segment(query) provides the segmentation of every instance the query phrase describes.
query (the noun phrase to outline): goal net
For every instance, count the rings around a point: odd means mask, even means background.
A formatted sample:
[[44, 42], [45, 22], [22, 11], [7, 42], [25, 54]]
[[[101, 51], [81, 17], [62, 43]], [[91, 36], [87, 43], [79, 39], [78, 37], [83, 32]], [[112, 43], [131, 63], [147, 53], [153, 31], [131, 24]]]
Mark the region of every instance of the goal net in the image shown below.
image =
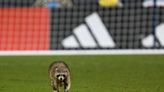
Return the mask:
[[164, 0], [120, 0], [116, 6], [104, 6], [99, 3], [101, 1], [109, 1], [107, 0], [1, 0], [0, 3], [0, 51], [59, 51], [63, 50], [67, 51], [76, 50], [74, 51], [85, 50], [89, 51], [92, 50], [139, 50], [154, 50], [152, 49], [163, 50], [164, 48], [164, 16], [164, 10], [163, 12], [164, 4]]

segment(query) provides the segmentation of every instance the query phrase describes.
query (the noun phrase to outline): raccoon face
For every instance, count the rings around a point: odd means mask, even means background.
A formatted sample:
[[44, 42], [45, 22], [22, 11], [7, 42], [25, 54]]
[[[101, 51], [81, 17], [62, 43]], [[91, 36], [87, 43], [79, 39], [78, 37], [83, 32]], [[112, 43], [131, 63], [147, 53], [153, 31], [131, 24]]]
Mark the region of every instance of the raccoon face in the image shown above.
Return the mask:
[[57, 74], [56, 77], [59, 81], [64, 81], [66, 79], [66, 75], [61, 73], [62, 74]]
[[67, 74], [68, 75], [66, 70], [62, 69], [63, 70], [57, 69], [56, 70], [56, 76], [55, 74], [56, 79], [58, 79], [59, 81], [63, 81], [67, 78]]

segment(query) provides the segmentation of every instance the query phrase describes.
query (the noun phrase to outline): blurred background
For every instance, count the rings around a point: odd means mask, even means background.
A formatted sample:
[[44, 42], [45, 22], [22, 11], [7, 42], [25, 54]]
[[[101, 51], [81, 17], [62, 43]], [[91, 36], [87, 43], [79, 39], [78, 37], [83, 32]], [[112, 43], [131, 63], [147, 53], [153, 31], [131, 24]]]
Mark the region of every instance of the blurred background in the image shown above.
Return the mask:
[[[109, 5], [107, 0], [45, 0], [1, 0], [0, 3], [0, 51], [5, 51], [36, 50], [44, 50], [48, 51], [57, 50], [111, 50], [119, 50], [138, 49], [142, 50], [153, 49], [163, 50], [164, 44], [164, 31], [163, 33], [164, 23], [163, 25], [164, 18], [162, 17], [164, 14], [163, 8], [164, 6], [164, 0], [156, 0], [156, 5], [153, 0], [120, 0], [122, 1], [115, 0], [113, 4], [109, 1]], [[102, 2], [107, 2], [104, 6]]]

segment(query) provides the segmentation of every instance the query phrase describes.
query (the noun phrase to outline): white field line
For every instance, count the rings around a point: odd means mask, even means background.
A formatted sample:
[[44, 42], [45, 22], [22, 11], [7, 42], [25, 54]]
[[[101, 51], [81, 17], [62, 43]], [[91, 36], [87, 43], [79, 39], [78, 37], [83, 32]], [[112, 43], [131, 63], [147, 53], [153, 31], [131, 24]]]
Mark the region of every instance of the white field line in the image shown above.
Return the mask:
[[124, 50], [59, 50], [43, 51], [0, 51], [0, 56], [23, 56], [34, 55], [38, 56], [39, 55], [149, 55], [147, 54], [157, 55], [164, 54], [164, 49], [147, 49], [149, 50], [142, 49], [144, 50], [139, 49], [133, 50], [126, 49]]

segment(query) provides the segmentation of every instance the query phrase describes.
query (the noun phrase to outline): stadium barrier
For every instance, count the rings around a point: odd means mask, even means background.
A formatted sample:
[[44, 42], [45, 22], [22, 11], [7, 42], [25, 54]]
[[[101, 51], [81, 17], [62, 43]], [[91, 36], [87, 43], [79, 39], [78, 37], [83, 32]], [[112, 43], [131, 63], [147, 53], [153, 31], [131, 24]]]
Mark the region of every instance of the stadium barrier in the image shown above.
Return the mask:
[[5, 50], [6, 51], [11, 50], [9, 51], [16, 50], [48, 50], [49, 48], [49, 26], [49, 14], [48, 9], [44, 8], [1, 8], [0, 11], [0, 49], [1, 51]]
[[[164, 17], [161, 17], [164, 15], [163, 8], [163, 2], [159, 0], [156, 1], [156, 5], [150, 0], [140, 0], [134, 1], [128, 0], [120, 1], [121, 7], [106, 7], [100, 6], [96, 0], [73, 0], [73, 7], [59, 7], [55, 8], [49, 1], [47, 4], [51, 5], [51, 7], [45, 6], [33, 6], [37, 0], [25, 0], [23, 1], [19, 0], [11, 1], [9, 0], [4, 2], [0, 1], [0, 55], [73, 55], [80, 54], [84, 55], [93, 54], [97, 55], [108, 54], [164, 54], [164, 23]], [[46, 5], [46, 2], [43, 1], [42, 5]]]

